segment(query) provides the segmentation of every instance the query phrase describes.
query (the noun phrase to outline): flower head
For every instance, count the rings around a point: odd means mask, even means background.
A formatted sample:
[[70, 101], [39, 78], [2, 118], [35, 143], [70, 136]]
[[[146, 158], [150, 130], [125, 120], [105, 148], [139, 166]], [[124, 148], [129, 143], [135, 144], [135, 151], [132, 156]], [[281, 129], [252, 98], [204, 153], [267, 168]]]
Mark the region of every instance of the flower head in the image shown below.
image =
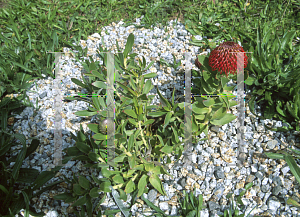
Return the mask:
[[[238, 44], [234, 42], [225, 42], [223, 43], [222, 43], [212, 51], [209, 57], [209, 64], [212, 68], [214, 70], [218, 69], [218, 72], [219, 70], [221, 75], [223, 71], [224, 73], [225, 71], [226, 76], [228, 76], [228, 73], [235, 74], [236, 74], [237, 68], [237, 53], [229, 53], [232, 52], [244, 52], [243, 48]], [[245, 69], [248, 63], [248, 59], [245, 53], [244, 54], [244, 67]]]

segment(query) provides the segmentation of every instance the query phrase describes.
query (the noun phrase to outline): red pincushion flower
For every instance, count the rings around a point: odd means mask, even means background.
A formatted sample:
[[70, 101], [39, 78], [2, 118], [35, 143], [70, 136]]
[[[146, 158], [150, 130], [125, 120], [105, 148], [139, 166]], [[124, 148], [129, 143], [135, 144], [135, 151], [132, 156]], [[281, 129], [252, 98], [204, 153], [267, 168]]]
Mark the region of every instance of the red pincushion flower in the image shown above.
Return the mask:
[[[214, 70], [218, 69], [218, 72], [219, 70], [221, 75], [223, 71], [224, 73], [225, 71], [226, 76], [228, 76], [228, 73], [235, 74], [236, 74], [237, 68], [237, 53], [229, 53], [232, 52], [244, 52], [243, 48], [238, 44], [234, 42], [225, 42], [223, 43], [222, 43], [212, 51], [209, 57], [209, 64], [212, 68]], [[245, 69], [248, 63], [248, 59], [245, 53], [244, 54], [244, 67]]]

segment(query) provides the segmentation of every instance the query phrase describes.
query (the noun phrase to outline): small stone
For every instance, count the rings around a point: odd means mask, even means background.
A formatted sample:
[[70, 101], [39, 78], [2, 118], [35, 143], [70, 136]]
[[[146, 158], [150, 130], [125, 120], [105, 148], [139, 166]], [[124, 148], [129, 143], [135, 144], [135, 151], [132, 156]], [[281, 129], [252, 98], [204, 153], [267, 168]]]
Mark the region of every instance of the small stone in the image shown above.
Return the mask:
[[244, 188], [245, 183], [246, 182], [242, 180], [242, 181], [236, 184], [236, 189]]
[[246, 180], [247, 183], [251, 183], [255, 178], [255, 176], [251, 174], [251, 175], [248, 176]]
[[14, 123], [14, 117], [10, 117], [10, 119], [9, 117], [7, 121], [8, 125], [12, 126]]
[[270, 140], [272, 141], [268, 141], [267, 144], [268, 149], [272, 149], [270, 150], [274, 149], [274, 148], [278, 143], [278, 141], [274, 140]]

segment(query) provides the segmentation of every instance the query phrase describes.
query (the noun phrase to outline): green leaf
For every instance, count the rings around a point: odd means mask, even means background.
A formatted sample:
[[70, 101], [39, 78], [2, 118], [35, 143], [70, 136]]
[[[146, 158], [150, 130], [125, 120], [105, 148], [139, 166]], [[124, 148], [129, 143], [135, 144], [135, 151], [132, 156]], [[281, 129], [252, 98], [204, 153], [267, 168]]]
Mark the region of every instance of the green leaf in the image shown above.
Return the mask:
[[272, 92], [269, 91], [265, 91], [265, 100], [267, 100], [271, 106], [273, 104], [272, 97], [271, 98]]
[[202, 94], [214, 94], [212, 93], [216, 90], [213, 88], [206, 82], [202, 79], [201, 80], [201, 89], [202, 87], [205, 92]]
[[289, 32], [285, 32], [281, 45], [281, 49], [282, 53], [284, 51], [286, 46], [292, 44], [292, 40], [296, 34], [296, 31], [291, 31]]
[[89, 189], [90, 183], [89, 185], [89, 180], [87, 179], [83, 176], [79, 176], [79, 184], [82, 188]]
[[[252, 181], [251, 183], [246, 184], [245, 189], [246, 190], [250, 189], [253, 185]], [[240, 193], [240, 195], [241, 195], [241, 194]]]
[[104, 135], [100, 133], [96, 133], [98, 134], [94, 134], [92, 137], [93, 139], [98, 140], [106, 140], [107, 139], [107, 135]]
[[88, 217], [93, 217], [93, 205], [91, 200], [92, 198], [91, 197], [87, 197], [86, 205], [86, 209], [88, 214]]
[[290, 197], [289, 197], [286, 203], [290, 205], [296, 206], [296, 207], [300, 208], [300, 204], [296, 201]]
[[71, 193], [68, 193], [67, 192], [53, 196], [53, 199], [58, 200], [64, 200], [65, 201], [67, 199], [73, 198]]
[[290, 114], [297, 120], [300, 118], [297, 116], [297, 107], [296, 105], [293, 109], [290, 105], [288, 101], [286, 104], [286, 106]]
[[26, 152], [27, 151], [26, 144], [24, 145], [23, 143], [23, 148], [21, 150], [18, 155], [15, 163], [13, 167], [12, 174], [13, 179], [16, 180], [17, 180], [19, 175], [19, 171], [25, 158]]
[[206, 208], [206, 206], [202, 206], [203, 202], [203, 196], [200, 194], [198, 197], [199, 201], [198, 199], [198, 211], [203, 210], [201, 209]]
[[128, 118], [129, 122], [135, 126], [138, 126], [138, 122], [137, 122], [133, 119], [132, 118]]
[[31, 72], [32, 74], [33, 71], [26, 67], [22, 64], [12, 61], [10, 62], [13, 63], [13, 64], [18, 66], [26, 71]]
[[78, 206], [84, 205], [87, 201], [86, 199], [86, 195], [84, 195], [84, 196], [80, 198], [72, 205], [73, 207]]
[[32, 190], [34, 191], [40, 188], [41, 187], [47, 182], [54, 177], [56, 173], [52, 171], [45, 171], [41, 172], [35, 181], [35, 182], [31, 185], [35, 187]]
[[170, 112], [169, 111], [165, 117], [163, 129], [165, 129], [165, 126], [166, 128], [169, 123], [172, 116], [172, 113]]
[[97, 81], [93, 83], [93, 86], [95, 86], [99, 88], [106, 89], [107, 89], [107, 84], [103, 83], [105, 82], [99, 81]]
[[106, 168], [102, 168], [101, 172], [104, 177], [108, 178], [113, 175], [116, 174], [122, 173], [119, 171], [113, 171], [109, 170]]
[[142, 126], [151, 125], [155, 120], [154, 119], [150, 119], [146, 121], [142, 124]]
[[[146, 79], [152, 78], [158, 75], [155, 73], [147, 73], [149, 74], [145, 74], [144, 77]], [[152, 60], [151, 64], [153, 62]]]
[[76, 156], [82, 154], [82, 152], [76, 147], [69, 147], [71, 148], [67, 148], [67, 152], [69, 156]]
[[75, 194], [79, 195], [83, 195], [84, 193], [84, 192], [80, 185], [78, 184], [73, 184], [73, 190]]
[[160, 180], [157, 175], [153, 174], [152, 174], [149, 179], [150, 183], [152, 184], [154, 188], [158, 190], [162, 195], [165, 195], [163, 188], [162, 190], [162, 185]]
[[143, 89], [142, 93], [144, 94], [148, 94], [149, 92], [154, 86], [153, 86], [151, 81], [149, 80], [147, 80]]
[[143, 195], [142, 193], [141, 197], [146, 203], [149, 207], [153, 209], [157, 212], [164, 216], [166, 216], [165, 213], [156, 206], [151, 202], [143, 196]]
[[100, 189], [105, 192], [111, 192], [110, 188], [111, 184], [111, 182], [110, 181], [106, 181], [100, 184]]
[[209, 108], [205, 108], [205, 107], [200, 105], [199, 103], [196, 103], [192, 105], [192, 111], [197, 114], [207, 114], [209, 112]]
[[130, 35], [128, 37], [127, 42], [125, 46], [124, 52], [123, 55], [124, 53], [124, 58], [127, 58], [129, 53], [132, 49], [132, 47], [134, 43], [134, 36], [131, 32]]
[[101, 192], [100, 188], [99, 190], [98, 187], [95, 187], [91, 189], [89, 195], [94, 198], [100, 197], [99, 196], [100, 191]]
[[116, 175], [112, 178], [114, 182], [120, 184], [124, 183], [123, 177], [119, 174]]
[[224, 117], [224, 116], [227, 112], [225, 107], [222, 107], [218, 109], [218, 110], [213, 113], [211, 120], [220, 119], [223, 117]]
[[88, 86], [85, 84], [84, 84], [79, 80], [75, 78], [71, 78], [71, 81], [76, 84], [80, 86], [81, 87], [88, 89]]
[[8, 190], [2, 185], [0, 185], [0, 190], [4, 192], [5, 194], [9, 194]]
[[97, 114], [97, 112], [90, 112], [86, 110], [82, 111], [78, 111], [74, 113], [75, 115], [82, 116], [92, 116]]
[[300, 185], [300, 169], [298, 165], [297, 165], [295, 161], [291, 155], [286, 155], [285, 157], [285, 161], [286, 161], [292, 173]]
[[147, 185], [147, 175], [143, 174], [143, 175], [140, 179], [138, 183], [138, 190], [139, 188], [138, 195], [136, 196], [140, 197], [143, 193], [145, 189], [145, 188]]
[[210, 121], [210, 123], [214, 125], [218, 125], [221, 126], [230, 122], [237, 118], [235, 115], [228, 113], [226, 113], [221, 119], [213, 120]]
[[168, 154], [171, 154], [173, 150], [173, 147], [171, 146], [166, 145], [161, 149], [160, 150], [160, 151]]
[[133, 156], [130, 158], [128, 158], [130, 169], [134, 168], [136, 165], [136, 156], [134, 153]]
[[[151, 61], [149, 65], [148, 64], [147, 68], [144, 69], [144, 71], [147, 71], [154, 63], [154, 61]], [[152, 77], [154, 77], [158, 74], [155, 73], [151, 73], [144, 75], [145, 77], [143, 78], [146, 78], [146, 75], [152, 74], [156, 74], [156, 75]]]
[[97, 134], [98, 132], [99, 134], [99, 131], [98, 124], [87, 124], [87, 127], [93, 132]]
[[128, 173], [123, 174], [123, 177], [126, 179], [130, 178], [128, 177], [133, 177], [133, 175], [135, 172], [135, 170], [133, 169], [131, 169], [126, 172]]
[[124, 110], [124, 113], [136, 119], [137, 119], [137, 116], [134, 110]]
[[264, 154], [268, 155], [266, 156], [272, 159], [284, 159], [285, 158], [283, 154], [274, 153], [270, 152], [267, 152]]
[[17, 181], [19, 182], [28, 183], [33, 183], [36, 179], [39, 174], [39, 171], [37, 169], [29, 168], [20, 168], [19, 172], [19, 176]]
[[300, 155], [300, 151], [290, 148], [287, 148], [290, 150], [294, 152], [298, 155]]
[[159, 87], [155, 87], [157, 88], [157, 92], [160, 98], [168, 109], [170, 110], [171, 108], [171, 106], [169, 102], [163, 97], [158, 88]]
[[91, 148], [83, 142], [76, 142], [76, 147], [82, 152], [86, 154], [88, 154], [91, 150]]
[[125, 157], [126, 159], [126, 155], [127, 154], [123, 153], [122, 154], [114, 158], [114, 161], [117, 162], [124, 162]]
[[213, 106], [215, 104], [215, 100], [212, 98], [208, 98], [208, 99], [203, 101], [203, 104], [207, 107]]
[[126, 203], [127, 199], [127, 196], [123, 190], [119, 188], [120, 195], [120, 199], [124, 200]]
[[133, 181], [131, 180], [133, 179], [130, 179], [127, 184], [125, 188], [125, 192], [128, 194], [134, 191], [135, 189], [135, 185]]
[[278, 113], [284, 117], [286, 117], [286, 116], [283, 110], [280, 108], [282, 105], [281, 101], [277, 101], [276, 110]]

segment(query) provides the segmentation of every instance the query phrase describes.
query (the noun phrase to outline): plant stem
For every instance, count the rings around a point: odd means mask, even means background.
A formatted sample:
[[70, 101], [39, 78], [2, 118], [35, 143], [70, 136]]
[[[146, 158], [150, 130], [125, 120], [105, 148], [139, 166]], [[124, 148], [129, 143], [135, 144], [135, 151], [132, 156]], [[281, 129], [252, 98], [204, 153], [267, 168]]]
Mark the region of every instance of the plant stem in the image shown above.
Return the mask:
[[146, 147], [149, 148], [145, 140], [143, 135], [143, 131], [141, 127], [141, 121], [139, 121], [139, 125], [140, 133], [142, 137], [142, 139]]

